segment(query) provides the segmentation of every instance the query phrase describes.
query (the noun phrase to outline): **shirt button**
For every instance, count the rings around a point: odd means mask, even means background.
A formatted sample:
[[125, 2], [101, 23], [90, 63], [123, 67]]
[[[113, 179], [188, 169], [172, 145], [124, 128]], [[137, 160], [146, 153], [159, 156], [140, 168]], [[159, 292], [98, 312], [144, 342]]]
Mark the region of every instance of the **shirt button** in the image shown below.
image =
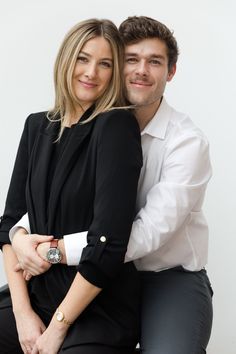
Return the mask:
[[105, 241], [106, 243], [106, 237], [105, 236], [101, 236], [100, 239], [100, 241], [104, 243]]

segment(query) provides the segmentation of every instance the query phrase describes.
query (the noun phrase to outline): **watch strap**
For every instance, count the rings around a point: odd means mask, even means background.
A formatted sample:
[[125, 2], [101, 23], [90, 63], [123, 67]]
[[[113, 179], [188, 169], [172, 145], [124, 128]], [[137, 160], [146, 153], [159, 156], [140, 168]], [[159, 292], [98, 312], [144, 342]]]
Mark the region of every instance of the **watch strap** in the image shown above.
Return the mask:
[[50, 248], [58, 248], [58, 241], [60, 240], [56, 239], [53, 239], [50, 243]]

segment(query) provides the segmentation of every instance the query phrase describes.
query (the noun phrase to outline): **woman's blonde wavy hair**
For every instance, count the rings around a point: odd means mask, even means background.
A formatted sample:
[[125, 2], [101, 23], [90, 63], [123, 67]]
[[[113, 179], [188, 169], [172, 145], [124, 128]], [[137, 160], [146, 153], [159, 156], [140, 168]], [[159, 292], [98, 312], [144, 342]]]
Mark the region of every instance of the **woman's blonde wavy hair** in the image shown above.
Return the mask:
[[99, 19], [93, 18], [78, 23], [71, 29], [65, 37], [62, 43], [57, 56], [54, 69], [55, 102], [54, 106], [48, 113], [48, 119], [51, 121], [61, 121], [61, 129], [59, 135], [59, 139], [63, 131], [65, 117], [70, 117], [76, 114], [76, 107], [80, 103], [75, 94], [72, 83], [72, 78], [77, 59], [80, 51], [87, 41], [96, 37], [104, 37], [109, 43], [111, 48], [113, 59], [113, 65], [112, 76], [109, 84], [102, 96], [97, 99], [95, 103], [95, 108], [91, 115], [84, 123], [90, 121], [102, 112], [110, 110], [113, 107], [121, 107], [126, 105], [126, 101], [124, 95], [123, 68], [124, 54], [124, 46], [117, 28], [112, 21], [105, 19]]

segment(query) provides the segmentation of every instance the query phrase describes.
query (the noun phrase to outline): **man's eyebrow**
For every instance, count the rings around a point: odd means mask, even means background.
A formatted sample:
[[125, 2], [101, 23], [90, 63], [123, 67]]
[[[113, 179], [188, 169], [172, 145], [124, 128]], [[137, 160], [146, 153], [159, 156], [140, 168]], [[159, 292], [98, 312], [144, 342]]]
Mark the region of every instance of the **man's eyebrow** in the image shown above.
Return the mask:
[[[92, 57], [91, 56], [89, 53], [82, 51], [81, 52], [80, 51], [78, 55], [82, 54], [88, 57]], [[101, 60], [106, 60], [113, 61], [113, 59], [109, 57], [110, 58], [103, 57], [105, 58], [101, 58]]]
[[149, 56], [153, 58], [165, 59], [166, 57], [163, 55], [159, 54], [153, 54]]
[[[160, 54], [152, 53], [153, 54], [148, 54], [147, 57], [150, 58], [156, 58], [165, 60], [166, 58], [165, 56]], [[139, 54], [131, 52], [127, 52], [126, 51], [125, 56], [132, 56], [136, 57], [140, 55]]]
[[136, 53], [129, 52], [125, 52], [126, 57], [127, 55], [132, 56], [138, 56], [138, 54]]

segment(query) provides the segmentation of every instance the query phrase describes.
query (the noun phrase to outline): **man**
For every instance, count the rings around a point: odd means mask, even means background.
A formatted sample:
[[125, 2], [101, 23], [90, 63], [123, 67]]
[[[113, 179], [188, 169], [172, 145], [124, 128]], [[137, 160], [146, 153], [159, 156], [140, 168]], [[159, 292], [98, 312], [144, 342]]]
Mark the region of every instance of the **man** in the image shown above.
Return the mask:
[[[142, 17], [130, 17], [121, 24], [120, 31], [126, 45], [124, 75], [128, 98], [132, 105], [136, 105], [135, 114], [140, 126], [144, 159], [144, 163], [139, 182], [137, 202], [137, 214], [133, 225], [125, 261], [133, 260], [140, 271], [142, 284], [142, 323], [140, 344], [142, 352], [148, 354], [196, 354], [205, 353], [210, 335], [212, 322], [212, 290], [204, 268], [207, 262], [208, 230], [202, 211], [202, 205], [207, 184], [211, 176], [211, 167], [209, 157], [208, 143], [205, 137], [186, 115], [177, 112], [169, 106], [163, 96], [166, 85], [175, 75], [178, 52], [177, 43], [170, 30], [163, 24], [153, 19], [141, 16]], [[63, 242], [58, 244], [69, 265], [78, 264], [81, 252], [86, 243], [86, 233], [66, 235]], [[35, 244], [42, 242], [39, 236], [33, 236]], [[20, 224], [30, 233], [29, 227], [22, 220]], [[38, 258], [39, 265], [45, 270], [47, 266]], [[50, 243], [44, 244], [41, 248], [48, 250]]]

